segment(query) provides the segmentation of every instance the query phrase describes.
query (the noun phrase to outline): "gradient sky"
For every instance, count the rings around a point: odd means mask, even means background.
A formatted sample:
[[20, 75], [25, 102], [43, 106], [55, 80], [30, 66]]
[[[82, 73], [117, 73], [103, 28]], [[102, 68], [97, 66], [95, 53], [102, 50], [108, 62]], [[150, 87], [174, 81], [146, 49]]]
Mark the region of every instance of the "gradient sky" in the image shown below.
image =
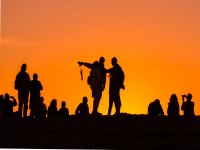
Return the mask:
[[[70, 113], [73, 114], [77, 106], [82, 100], [83, 95], [89, 98], [90, 113], [91, 112], [92, 100], [90, 89], [85, 80], [90, 72], [83, 66], [84, 81], [80, 81], [80, 69], [77, 63], [78, 60], [92, 62], [102, 56], [106, 57], [105, 67], [110, 69], [111, 65], [110, 61], [113, 56], [118, 57], [118, 61], [125, 73], [125, 82], [126, 90], [121, 91], [122, 107], [122, 112], [134, 114], [146, 114], [149, 103], [157, 98], [160, 99], [165, 115], [169, 99], [171, 94], [176, 93], [179, 99], [180, 106], [182, 104], [181, 95], [183, 94], [192, 93], [195, 104], [195, 111], [198, 116], [200, 112], [200, 41], [200, 0], [129, 0], [2, 0], [1, 13], [2, 11], [1, 24], [2, 34], [0, 52], [0, 94], [7, 92], [17, 97], [17, 92], [14, 88], [15, 75], [19, 72], [22, 63], [27, 63], [28, 66], [27, 71], [32, 78], [33, 73], [38, 73], [39, 79], [43, 85], [44, 89], [42, 93], [48, 106], [53, 97], [57, 99], [59, 109], [62, 100], [66, 100]], [[108, 92], [109, 78], [99, 107], [99, 111], [106, 115], [108, 107]]]

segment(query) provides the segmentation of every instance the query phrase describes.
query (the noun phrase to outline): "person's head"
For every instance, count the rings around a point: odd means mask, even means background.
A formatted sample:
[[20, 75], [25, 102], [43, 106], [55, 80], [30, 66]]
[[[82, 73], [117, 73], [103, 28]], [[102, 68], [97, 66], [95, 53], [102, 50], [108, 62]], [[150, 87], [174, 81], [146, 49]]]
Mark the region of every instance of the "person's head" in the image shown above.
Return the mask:
[[99, 62], [97, 61], [96, 60], [93, 64], [93, 68], [97, 68], [99, 66]]
[[157, 99], [153, 102], [156, 104], [160, 104], [160, 100], [158, 99]]
[[50, 106], [57, 106], [57, 100], [55, 99], [53, 99], [50, 104]]
[[86, 104], [87, 104], [88, 100], [86, 96], [84, 97], [83, 98], [83, 103]]
[[117, 58], [115, 57], [113, 57], [111, 61], [111, 62], [114, 67], [117, 63]]
[[27, 65], [26, 64], [22, 64], [21, 69], [21, 71], [25, 72], [27, 67]]
[[102, 56], [101, 58], [100, 56], [99, 62], [100, 64], [104, 64], [105, 60], [106, 59]]
[[33, 80], [38, 80], [38, 76], [35, 72], [33, 75]]
[[191, 101], [192, 97], [192, 94], [189, 93], [187, 96], [187, 100], [190, 101]]
[[6, 93], [4, 97], [5, 97], [5, 100], [9, 100], [10, 97], [8, 93]]
[[62, 101], [61, 105], [63, 109], [66, 105], [66, 102], [64, 101]]
[[170, 98], [170, 102], [177, 102], [178, 100], [177, 96], [175, 95], [177, 94], [172, 94]]

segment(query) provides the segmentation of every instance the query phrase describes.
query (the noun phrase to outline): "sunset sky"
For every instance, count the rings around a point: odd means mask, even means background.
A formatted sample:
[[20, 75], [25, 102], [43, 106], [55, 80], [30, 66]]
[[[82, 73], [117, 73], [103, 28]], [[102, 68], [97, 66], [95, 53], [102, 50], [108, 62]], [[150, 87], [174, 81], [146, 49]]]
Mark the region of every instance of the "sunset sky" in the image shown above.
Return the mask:
[[[149, 103], [157, 98], [160, 99], [165, 114], [167, 114], [167, 108], [169, 100], [171, 94], [176, 93], [178, 97], [180, 106], [182, 105], [181, 94], [192, 93], [195, 104], [195, 113], [200, 116], [200, 8], [200, 0], [1, 0], [1, 35], [0, 58], [0, 94], [7, 92], [17, 98], [17, 92], [14, 88], [14, 80], [23, 63], [27, 64], [27, 71], [32, 79], [32, 74], [37, 73], [44, 88], [42, 92], [47, 107], [52, 99], [56, 98], [58, 102], [58, 109], [61, 105], [61, 101], [65, 100], [69, 109], [70, 114], [73, 114], [77, 106], [82, 100], [82, 96], [87, 96], [89, 100], [90, 112], [92, 111], [92, 99], [90, 89], [86, 82], [89, 70], [83, 67], [84, 81], [81, 81], [80, 74], [80, 69], [76, 61], [81, 61], [92, 62], [102, 56], [106, 59], [105, 65], [106, 69], [111, 67], [111, 58], [115, 56], [125, 73], [125, 82], [126, 90], [121, 90], [122, 112], [134, 114], [146, 114]], [[100, 103], [99, 112], [107, 115], [108, 103], [108, 96], [109, 78], [107, 78], [106, 88]], [[113, 106], [113, 113], [116, 111]]]

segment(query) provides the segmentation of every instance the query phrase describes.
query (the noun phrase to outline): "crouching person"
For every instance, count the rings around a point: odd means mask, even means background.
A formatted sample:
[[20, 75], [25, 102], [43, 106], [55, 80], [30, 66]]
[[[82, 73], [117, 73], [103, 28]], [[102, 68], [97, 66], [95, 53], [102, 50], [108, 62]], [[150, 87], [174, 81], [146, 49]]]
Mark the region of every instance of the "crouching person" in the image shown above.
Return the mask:
[[76, 115], [81, 116], [88, 116], [89, 114], [89, 108], [87, 103], [88, 101], [87, 97], [83, 97], [83, 102], [79, 104], [75, 112]]

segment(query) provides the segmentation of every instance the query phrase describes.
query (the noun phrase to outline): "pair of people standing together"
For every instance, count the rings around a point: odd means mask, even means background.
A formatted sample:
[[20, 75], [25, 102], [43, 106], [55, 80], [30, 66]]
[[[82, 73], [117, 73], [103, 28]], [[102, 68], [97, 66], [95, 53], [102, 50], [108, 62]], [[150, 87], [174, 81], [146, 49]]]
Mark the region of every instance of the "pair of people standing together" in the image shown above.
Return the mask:
[[122, 69], [117, 62], [117, 58], [115, 57], [112, 58], [111, 62], [113, 67], [109, 69], [105, 69], [104, 65], [105, 59], [104, 57], [100, 57], [99, 61], [95, 61], [93, 64], [85, 62], [79, 62], [77, 63], [81, 66], [83, 65], [90, 69], [91, 69], [90, 74], [87, 81], [92, 91], [92, 97], [94, 98], [93, 103], [93, 109], [92, 114], [97, 115], [95, 114], [99, 114], [98, 112], [98, 108], [100, 100], [102, 96], [102, 92], [104, 91], [106, 82], [106, 73], [110, 73], [109, 97], [109, 102], [108, 115], [112, 114], [111, 113], [113, 102], [115, 105], [116, 111], [116, 115], [120, 114], [121, 103], [120, 94], [120, 88], [125, 89], [123, 82], [124, 82], [124, 73]]
[[19, 101], [18, 112], [20, 117], [22, 117], [22, 113], [24, 117], [27, 117], [28, 105], [29, 91], [30, 93], [30, 110], [31, 108], [30, 116], [33, 117], [37, 115], [38, 115], [38, 110], [39, 106], [43, 104], [40, 95], [40, 91], [44, 89], [43, 88], [42, 85], [40, 81], [38, 81], [38, 76], [36, 73], [33, 75], [33, 79], [31, 82], [29, 74], [26, 71], [27, 66], [26, 64], [22, 64], [20, 72], [17, 75], [15, 80], [15, 84], [14, 86], [17, 91], [18, 89], [18, 97]]

